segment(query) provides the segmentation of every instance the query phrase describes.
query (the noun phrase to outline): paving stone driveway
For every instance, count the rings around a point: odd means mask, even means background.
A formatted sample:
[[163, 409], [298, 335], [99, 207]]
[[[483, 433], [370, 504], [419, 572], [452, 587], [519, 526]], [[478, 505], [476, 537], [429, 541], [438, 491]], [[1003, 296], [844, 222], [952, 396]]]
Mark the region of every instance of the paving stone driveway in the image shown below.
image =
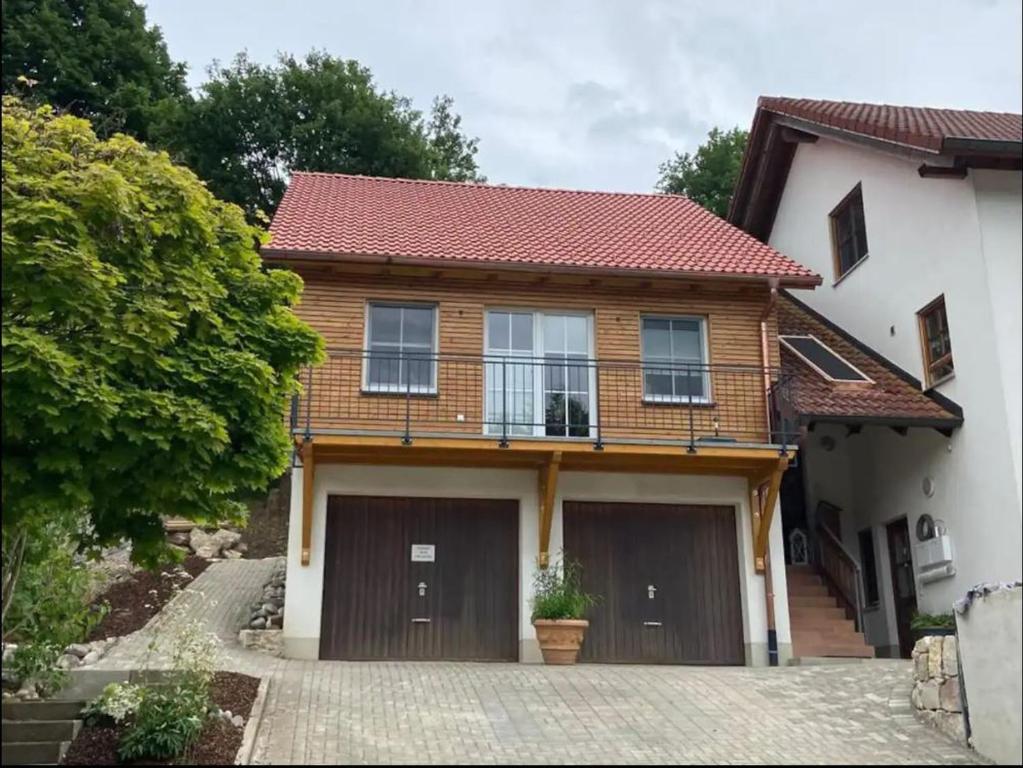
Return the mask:
[[185, 616], [200, 621], [224, 641], [223, 667], [270, 678], [271, 682], [252, 762], [265, 764], [402, 763], [518, 764], [561, 763], [784, 763], [935, 764], [979, 762], [976, 755], [915, 720], [909, 710], [910, 662], [881, 660], [833, 666], [764, 669], [585, 665], [569, 668], [500, 664], [302, 662], [276, 659], [240, 648], [235, 634], [246, 618], [246, 606], [258, 597], [275, 561], [269, 559], [228, 561], [213, 564], [148, 627], [116, 646], [97, 668], [139, 667], [153, 633]]
[[253, 761], [263, 763], [430, 763], [493, 764], [588, 763], [613, 764], [660, 763], [817, 763], [902, 764], [979, 762], [974, 754], [915, 721], [907, 707], [910, 667], [904, 662], [879, 661], [838, 666], [770, 669], [604, 666], [588, 665], [571, 668], [481, 664], [290, 662], [276, 668]]

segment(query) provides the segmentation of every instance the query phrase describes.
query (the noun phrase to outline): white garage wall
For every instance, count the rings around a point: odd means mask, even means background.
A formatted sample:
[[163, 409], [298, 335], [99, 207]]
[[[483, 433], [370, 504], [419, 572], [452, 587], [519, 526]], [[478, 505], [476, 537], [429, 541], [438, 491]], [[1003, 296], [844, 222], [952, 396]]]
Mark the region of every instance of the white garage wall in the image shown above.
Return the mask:
[[[307, 567], [300, 564], [302, 468], [293, 469], [288, 554], [288, 592], [284, 626], [285, 654], [292, 658], [318, 658], [322, 601], [326, 504], [328, 494], [464, 498], [517, 499], [520, 506], [520, 661], [537, 662], [541, 661], [530, 617], [529, 599], [539, 546], [537, 481], [536, 472], [519, 470], [333, 465], [318, 465], [316, 473], [311, 561]], [[751, 527], [745, 479], [725, 477], [577, 473], [565, 472], [560, 477], [550, 544], [552, 555], [562, 550], [562, 500], [713, 504], [734, 505], [738, 510], [736, 524], [740, 555], [740, 579], [747, 664], [767, 665], [767, 628], [764, 577], [753, 573]], [[791, 653], [780, 514], [776, 507], [770, 538], [775, 577], [776, 623], [781, 663], [786, 663]]]

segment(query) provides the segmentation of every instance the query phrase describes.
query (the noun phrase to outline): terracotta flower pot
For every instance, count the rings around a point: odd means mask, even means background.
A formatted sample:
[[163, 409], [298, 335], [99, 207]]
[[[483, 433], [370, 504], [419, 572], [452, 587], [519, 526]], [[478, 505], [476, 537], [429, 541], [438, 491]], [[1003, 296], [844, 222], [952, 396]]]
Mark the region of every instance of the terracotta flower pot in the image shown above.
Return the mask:
[[551, 665], [570, 665], [576, 663], [577, 657], [584, 638], [585, 631], [590, 623], [586, 620], [554, 620], [536, 619], [533, 623], [543, 658], [545, 663]]

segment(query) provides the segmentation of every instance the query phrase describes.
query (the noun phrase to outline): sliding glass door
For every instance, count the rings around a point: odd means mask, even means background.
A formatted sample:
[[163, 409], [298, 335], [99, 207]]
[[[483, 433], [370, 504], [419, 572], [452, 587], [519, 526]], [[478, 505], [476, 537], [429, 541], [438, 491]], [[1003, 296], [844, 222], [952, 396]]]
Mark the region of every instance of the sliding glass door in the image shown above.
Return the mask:
[[485, 380], [485, 432], [499, 435], [505, 428], [503, 421], [507, 414], [507, 432], [511, 435], [586, 437], [590, 434], [595, 373], [589, 361], [592, 357], [592, 318], [585, 314], [494, 310], [487, 313]]

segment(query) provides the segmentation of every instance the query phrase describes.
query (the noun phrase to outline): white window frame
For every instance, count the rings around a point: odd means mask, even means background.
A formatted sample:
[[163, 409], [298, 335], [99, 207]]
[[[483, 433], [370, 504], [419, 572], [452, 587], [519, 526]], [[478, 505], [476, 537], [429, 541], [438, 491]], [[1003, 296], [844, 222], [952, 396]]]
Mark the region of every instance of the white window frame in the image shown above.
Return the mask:
[[[361, 381], [361, 391], [365, 393], [378, 394], [404, 395], [408, 392], [414, 395], [436, 395], [438, 391], [437, 386], [438, 369], [440, 363], [438, 355], [439, 343], [439, 318], [438, 305], [434, 303], [396, 301], [387, 300], [371, 300], [366, 302], [364, 310], [364, 351]], [[425, 309], [431, 310], [433, 317], [433, 337], [431, 341], [431, 383], [427, 386], [418, 385], [406, 388], [401, 385], [400, 380], [396, 388], [386, 385], [372, 384], [369, 380], [369, 372], [371, 357], [370, 336], [371, 332], [370, 323], [371, 311], [374, 307]], [[399, 355], [403, 352], [399, 336]], [[402, 328], [404, 324], [400, 323], [398, 327]]]
[[[544, 382], [545, 350], [543, 342], [543, 318], [548, 315], [581, 317], [586, 318], [588, 382], [590, 435], [583, 437], [552, 438], [546, 435], [545, 425], [534, 424], [532, 437], [551, 439], [592, 440], [596, 429], [597, 415], [595, 349], [594, 316], [590, 310], [537, 309], [533, 307], [489, 306], [484, 309], [484, 329], [483, 354], [485, 363], [499, 361], [503, 355], [490, 352], [489, 325], [489, 313], [508, 313], [531, 314], [533, 318], [533, 349], [532, 358], [521, 358], [534, 360], [534, 421], [543, 420], [535, 415], [543, 412], [544, 400]], [[500, 433], [501, 426], [483, 424], [483, 433], [491, 437]], [[484, 368], [483, 413], [486, 419], [488, 390]]]
[[[814, 334], [779, 334], [778, 339], [781, 344], [827, 381], [845, 385], [856, 385], [875, 384], [873, 380], [857, 367], [850, 362], [846, 357], [840, 354]], [[787, 341], [791, 338], [796, 339], [811, 339], [828, 351], [862, 377], [860, 380], [844, 379], [835, 378], [828, 374]]]
[[[708, 405], [713, 403], [712, 380], [710, 374], [710, 350], [707, 317], [699, 315], [652, 314], [641, 314], [639, 323], [642, 397], [644, 404], [689, 404]], [[704, 396], [694, 397], [686, 395], [651, 395], [646, 392], [646, 376], [648, 369], [657, 369], [657, 363], [647, 361], [643, 349], [643, 338], [644, 324], [646, 320], [683, 321], [694, 321], [699, 324], [701, 340], [701, 360], [700, 364], [703, 374], [703, 384]], [[670, 366], [683, 365], [672, 360]]]

